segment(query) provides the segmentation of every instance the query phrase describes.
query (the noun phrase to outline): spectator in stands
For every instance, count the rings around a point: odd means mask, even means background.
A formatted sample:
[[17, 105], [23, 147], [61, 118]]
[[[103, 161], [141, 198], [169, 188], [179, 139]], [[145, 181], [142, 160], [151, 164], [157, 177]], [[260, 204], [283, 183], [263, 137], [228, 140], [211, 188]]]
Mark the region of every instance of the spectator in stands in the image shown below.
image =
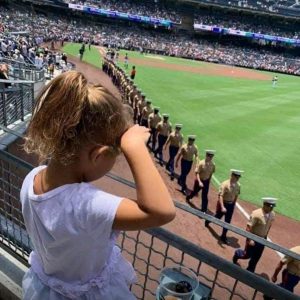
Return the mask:
[[[8, 72], [8, 68], [9, 69], [7, 64], [0, 64], [0, 80], [9, 80]], [[10, 86], [12, 84], [8, 83], [0, 83], [0, 87], [2, 88], [2, 87], [6, 88]]]
[[[25, 178], [21, 191], [22, 211], [26, 228], [32, 242], [34, 250], [30, 255], [31, 266], [23, 280], [23, 299], [63, 299], [67, 298], [106, 299], [135, 299], [128, 286], [134, 282], [136, 277], [133, 268], [122, 256], [116, 244], [119, 230], [138, 230], [162, 225], [171, 221], [175, 215], [175, 209], [172, 199], [149, 154], [145, 144], [149, 136], [148, 129], [137, 125], [130, 127], [126, 110], [120, 102], [102, 86], [88, 84], [86, 78], [79, 72], [71, 71], [58, 76], [47, 85], [37, 100], [35, 109], [30, 123], [25, 147], [27, 151], [37, 153], [41, 161], [48, 160], [48, 164], [34, 169]], [[113, 166], [120, 150], [124, 153], [136, 181], [138, 199], [134, 201], [103, 192], [90, 183], [105, 175]], [[155, 196], [153, 199], [153, 189], [155, 185]]]

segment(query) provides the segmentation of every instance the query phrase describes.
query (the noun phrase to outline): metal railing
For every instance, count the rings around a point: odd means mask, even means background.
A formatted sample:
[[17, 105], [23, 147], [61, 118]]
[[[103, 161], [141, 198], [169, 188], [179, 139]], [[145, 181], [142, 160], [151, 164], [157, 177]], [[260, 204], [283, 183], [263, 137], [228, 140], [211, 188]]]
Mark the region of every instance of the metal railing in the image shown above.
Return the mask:
[[9, 73], [9, 77], [20, 80], [26, 80], [35, 82], [44, 81], [45, 79], [45, 70], [43, 69], [37, 70], [39, 69], [33, 70], [29, 69], [13, 68]]
[[6, 127], [10, 125], [19, 120], [24, 121], [25, 116], [32, 113], [34, 105], [34, 81], [9, 80], [0, 80], [0, 124]]
[[[123, 232], [120, 236], [119, 243], [124, 255], [133, 265], [137, 273], [138, 282], [130, 288], [138, 299], [153, 299], [157, 288], [160, 270], [167, 266], [182, 265], [192, 269], [197, 275], [202, 287], [209, 291], [209, 299], [262, 299], [262, 294], [266, 294], [276, 299], [299, 299], [299, 297], [279, 287], [256, 275], [247, 271], [204, 249], [162, 228], [134, 232]], [[26, 261], [32, 248], [29, 237], [26, 232], [21, 211], [21, 205], [19, 199], [20, 188], [24, 178], [33, 166], [4, 151], [0, 151], [0, 242], [13, 252], [16, 256]], [[248, 236], [255, 240], [260, 239], [249, 233], [199, 212], [182, 204], [176, 202], [176, 206], [203, 218], [211, 221], [244, 236]], [[108, 178], [114, 182], [128, 185], [128, 181], [122, 180], [116, 175], [109, 174]], [[272, 243], [266, 245], [287, 254], [294, 254], [286, 249]], [[133, 183], [129, 185], [134, 188]]]
[[27, 80], [37, 82], [46, 80], [45, 79], [45, 72], [44, 68], [40, 69], [37, 69], [35, 65], [22, 62], [12, 59], [1, 57], [0, 59], [0, 63], [5, 63], [12, 67], [10, 68], [9, 73], [9, 77], [13, 79], [22, 80]]
[[31, 64], [24, 62], [19, 61], [11, 58], [5, 57], [0, 57], [0, 63], [5, 63], [19, 69], [25, 69], [36, 70], [36, 66], [33, 64]]

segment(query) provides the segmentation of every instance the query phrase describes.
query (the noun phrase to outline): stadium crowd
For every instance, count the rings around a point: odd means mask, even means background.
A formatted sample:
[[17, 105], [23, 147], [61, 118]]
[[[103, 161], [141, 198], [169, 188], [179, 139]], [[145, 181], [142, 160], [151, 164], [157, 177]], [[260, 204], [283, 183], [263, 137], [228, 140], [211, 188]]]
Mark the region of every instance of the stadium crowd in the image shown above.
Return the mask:
[[[293, 6], [295, 6], [298, 4], [296, 0], [287, 0], [289, 1], [283, 0], [276, 1], [274, 0], [263, 0], [259, 1], [255, 0], [202, 0], [205, 2], [218, 4], [223, 6], [227, 6], [243, 8], [253, 10], [266, 12], [278, 14], [283, 15], [289, 15], [288, 10], [291, 9], [295, 11], [290, 15], [299, 16], [300, 12], [299, 8], [293, 9]], [[279, 8], [283, 8], [286, 10], [284, 11], [283, 11]]]
[[300, 24], [288, 25], [289, 30], [283, 26], [285, 22], [283, 21], [274, 23], [274, 20], [270, 21], [267, 21], [266, 18], [262, 17], [247, 15], [242, 16], [232, 13], [226, 13], [220, 11], [214, 10], [213, 12], [209, 12], [205, 10], [206, 11], [198, 11], [195, 15], [195, 24], [203, 24], [207, 25], [240, 30], [252, 32], [272, 35], [291, 38], [300, 38]]
[[156, 18], [170, 20], [176, 23], [181, 23], [181, 17], [179, 13], [170, 7], [166, 7], [163, 3], [158, 3], [151, 1], [135, 2], [128, 0], [123, 1], [111, 0], [88, 0], [84, 1], [70, 0], [66, 0], [63, 2], [75, 4], [86, 5], [98, 8], [116, 11], [129, 13], [134, 15], [149, 16]]
[[261, 49], [258, 51], [254, 48], [245, 48], [244, 46], [229, 44], [224, 44], [214, 41], [210, 41], [203, 38], [194, 38], [172, 32], [161, 32], [152, 30], [148, 30], [137, 27], [126, 27], [119, 25], [110, 25], [106, 24], [98, 25], [88, 25], [82, 21], [70, 21], [66, 18], [50, 15], [47, 16], [32, 14], [28, 11], [9, 10], [2, 8], [0, 14], [2, 22], [7, 32], [13, 32], [24, 31], [31, 32], [31, 37], [17, 37], [17, 46], [8, 40], [2, 39], [1, 44], [2, 52], [5, 52], [5, 48], [12, 46], [13, 49], [18, 49], [16, 55], [22, 60], [21, 56], [28, 54], [31, 59], [35, 58], [40, 63], [35, 51], [38, 50], [32, 47], [33, 42], [39, 44], [43, 41], [62, 41], [83, 42], [106, 46], [114, 45], [120, 48], [131, 49], [142, 49], [146, 51], [156, 52], [167, 55], [227, 64], [295, 74], [300, 74], [300, 62], [294, 57], [284, 53], [275, 53], [266, 49]]
[[[227, 12], [216, 10], [210, 11], [205, 9], [194, 10], [195, 18], [194, 23], [199, 24], [212, 25], [221, 27], [241, 30], [274, 35], [291, 38], [298, 38], [300, 35], [300, 25], [289, 26], [289, 29], [284, 28], [285, 21], [276, 21], [276, 25], [274, 26], [275, 19], [270, 21], [265, 17], [254, 17], [250, 15], [243, 15], [242, 18], [239, 14], [232, 12]], [[172, 7], [168, 7], [161, 3], [143, 1], [142, 3], [128, 0], [122, 2], [114, 0], [88, 0], [84, 1], [70, 0], [64, 0], [68, 3], [87, 5], [94, 7], [106, 9], [114, 11], [115, 10], [139, 15], [156, 17], [157, 18], [168, 19], [179, 24], [181, 21], [180, 11]]]

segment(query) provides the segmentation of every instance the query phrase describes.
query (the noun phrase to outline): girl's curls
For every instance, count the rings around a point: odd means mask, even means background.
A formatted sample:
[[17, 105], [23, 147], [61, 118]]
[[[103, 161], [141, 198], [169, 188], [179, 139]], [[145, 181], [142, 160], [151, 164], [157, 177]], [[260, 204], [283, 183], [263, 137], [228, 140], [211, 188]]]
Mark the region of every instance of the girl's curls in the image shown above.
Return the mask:
[[72, 163], [76, 158], [80, 149], [86, 146], [93, 145], [102, 145], [110, 146], [113, 151], [118, 151], [121, 137], [130, 125], [130, 118], [127, 111], [123, 106], [120, 100], [111, 94], [107, 89], [100, 85], [94, 85], [88, 84], [86, 79], [81, 72], [73, 71], [69, 71], [58, 76], [47, 85], [38, 96], [32, 118], [28, 128], [25, 146], [25, 150], [30, 153], [36, 153], [42, 161], [53, 159], [65, 165]]

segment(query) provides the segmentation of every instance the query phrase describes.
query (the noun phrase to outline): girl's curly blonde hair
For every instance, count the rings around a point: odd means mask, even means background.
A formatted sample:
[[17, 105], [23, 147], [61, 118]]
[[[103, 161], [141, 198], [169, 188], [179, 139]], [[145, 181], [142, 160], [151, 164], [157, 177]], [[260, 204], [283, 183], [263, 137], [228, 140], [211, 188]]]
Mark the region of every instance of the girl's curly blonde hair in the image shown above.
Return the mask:
[[129, 117], [120, 100], [115, 97], [105, 88], [100, 85], [92, 85], [88, 84], [86, 79], [80, 72], [74, 71], [69, 71], [58, 76], [47, 85], [45, 87], [37, 98], [35, 108], [28, 129], [24, 147], [28, 153], [34, 153], [38, 155], [41, 161], [53, 159], [65, 165], [69, 164], [75, 160], [80, 149], [85, 146], [90, 144], [111, 146], [114, 149], [119, 149], [121, 135], [127, 130], [129, 123]]

